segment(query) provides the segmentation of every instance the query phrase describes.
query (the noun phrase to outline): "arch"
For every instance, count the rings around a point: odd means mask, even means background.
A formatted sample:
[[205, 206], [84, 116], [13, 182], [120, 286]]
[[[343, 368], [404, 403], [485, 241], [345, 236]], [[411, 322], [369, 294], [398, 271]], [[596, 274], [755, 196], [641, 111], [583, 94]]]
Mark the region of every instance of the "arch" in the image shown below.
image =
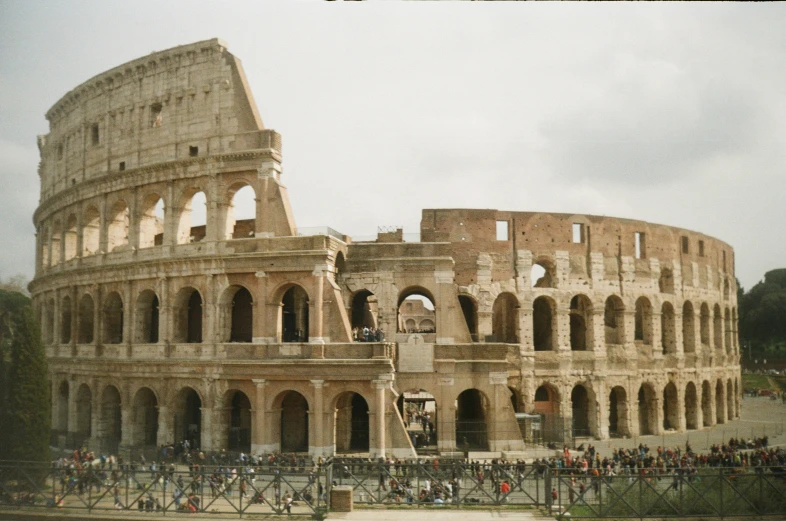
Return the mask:
[[97, 435], [101, 443], [102, 449], [107, 452], [116, 453], [121, 437], [122, 429], [121, 396], [119, 390], [113, 385], [107, 385], [101, 394], [101, 404]]
[[441, 425], [438, 418], [439, 411], [435, 397], [425, 389], [411, 389], [401, 393], [397, 401], [397, 405], [413, 448], [420, 453], [437, 451], [438, 445], [438, 431], [436, 427]]
[[69, 404], [69, 397], [70, 387], [68, 382], [63, 380], [58, 387], [56, 401], [57, 399], [57, 416], [53, 419], [54, 429], [59, 432], [64, 433], [68, 432]]
[[649, 300], [645, 297], [640, 297], [636, 300], [635, 307], [635, 317], [634, 340], [639, 341], [646, 345], [652, 345], [652, 307]]
[[310, 321], [309, 312], [309, 297], [306, 291], [300, 286], [295, 284], [288, 288], [283, 295], [281, 302], [281, 329], [280, 334], [282, 342], [307, 342], [309, 338], [309, 325]]
[[733, 421], [735, 414], [734, 397], [734, 390], [732, 380], [729, 378], [726, 385], [726, 417], [728, 421]]
[[81, 344], [89, 344], [94, 342], [94, 304], [92, 296], [88, 294], [85, 294], [80, 298], [78, 310], [78, 334], [77, 341]]
[[418, 328], [417, 329], [417, 324], [414, 319], [407, 319], [405, 325], [405, 330], [408, 332], [416, 332]]
[[556, 340], [557, 336], [556, 331], [557, 321], [555, 320], [556, 316], [556, 304], [550, 297], [542, 296], [535, 299], [533, 303], [533, 341], [535, 351], [551, 351], [557, 349]]
[[676, 386], [673, 382], [669, 382], [664, 388], [663, 393], [663, 430], [679, 430], [679, 409], [678, 394]]
[[727, 306], [724, 313], [724, 342], [727, 356], [732, 354], [732, 332], [731, 311]]
[[165, 229], [165, 203], [163, 198], [157, 193], [147, 194], [142, 203], [138, 227], [138, 240], [139, 248], [149, 248], [163, 244]]
[[207, 200], [205, 192], [197, 188], [190, 188], [182, 193], [180, 199], [181, 203], [179, 207], [178, 228], [176, 239], [176, 244], [185, 244], [193, 242], [199, 242], [203, 240], [207, 234], [206, 223], [206, 204]]
[[722, 424], [726, 423], [726, 415], [724, 409], [725, 401], [725, 397], [724, 395], [725, 391], [723, 383], [721, 379], [718, 379], [716, 385], [715, 391], [716, 419], [716, 424]]
[[252, 429], [251, 402], [249, 398], [243, 391], [237, 390], [230, 390], [225, 394], [222, 412], [223, 417], [221, 424], [225, 429], [225, 433], [226, 439], [224, 443], [218, 442], [220, 447], [235, 451], [249, 452], [251, 448], [251, 435]]
[[723, 279], [723, 300], [729, 300], [730, 288], [730, 283], [728, 278]]
[[77, 215], [72, 214], [67, 218], [64, 234], [64, 260], [68, 261], [76, 257], [78, 253], [77, 249], [78, 233]]
[[659, 290], [661, 293], [674, 294], [674, 277], [672, 269], [668, 268], [662, 268], [659, 280]]
[[623, 386], [616, 386], [611, 389], [609, 400], [609, 435], [612, 437], [626, 437], [630, 436], [630, 428], [628, 424], [628, 413], [627, 394]]
[[661, 335], [662, 351], [664, 355], [673, 354], [677, 353], [676, 324], [675, 313], [674, 308], [670, 302], [664, 302], [661, 309]]
[[290, 390], [280, 393], [274, 401], [275, 408], [280, 410], [278, 417], [278, 428], [280, 452], [309, 452], [309, 404], [305, 397], [297, 391]]
[[704, 347], [709, 348], [710, 320], [710, 314], [709, 307], [706, 302], [703, 302], [700, 309], [700, 342]]
[[693, 306], [690, 301], [685, 301], [683, 305], [682, 318], [682, 327], [683, 347], [685, 353], [695, 353], [696, 349], [695, 334], [695, 314]]
[[342, 251], [338, 251], [335, 258], [334, 273], [334, 278], [337, 284], [342, 284], [343, 278], [347, 271], [345, 256]]
[[[425, 288], [418, 286], [412, 286], [405, 289], [399, 293], [398, 302], [398, 317], [397, 324], [398, 332], [407, 333], [436, 333], [436, 302], [432, 294]], [[420, 330], [417, 325], [425, 319], [428, 319], [435, 323], [433, 330]], [[414, 328], [408, 327], [410, 318], [415, 324]]]
[[464, 450], [488, 450], [488, 435], [487, 418], [489, 410], [489, 399], [480, 391], [474, 388], [465, 390], [459, 394], [456, 400], [456, 439], [457, 447]]
[[477, 330], [477, 325], [478, 321], [477, 316], [477, 301], [472, 297], [468, 295], [457, 295], [463, 316], [473, 342], [477, 342], [479, 340]]
[[203, 301], [200, 292], [194, 288], [189, 286], [180, 289], [175, 298], [174, 315], [175, 322], [174, 333], [174, 341], [182, 343], [201, 343], [203, 331]]
[[107, 297], [104, 304], [103, 315], [103, 342], [107, 344], [118, 344], [123, 342], [124, 309], [122, 300], [118, 292], [111, 292]]
[[519, 302], [514, 294], [507, 292], [503, 292], [498, 295], [493, 304], [492, 309], [492, 333], [497, 342], [510, 343], [518, 343], [518, 318]]
[[594, 400], [586, 387], [582, 384], [576, 384], [571, 392], [572, 424], [572, 432], [574, 437], [588, 437], [593, 435], [594, 429], [594, 419], [595, 405]]
[[377, 329], [378, 325], [378, 302], [376, 296], [368, 290], [364, 289], [357, 292], [352, 296], [350, 313], [351, 317], [351, 325], [353, 329], [357, 328], [361, 329], [365, 327]]
[[129, 210], [126, 202], [122, 200], [118, 200], [110, 208], [108, 217], [107, 234], [107, 251], [111, 252], [128, 245]]
[[606, 300], [604, 306], [604, 332], [606, 344], [615, 345], [623, 345], [625, 342], [625, 322], [624, 317], [625, 307], [621, 298], [616, 295], [610, 295]]
[[685, 393], [684, 402], [686, 422], [686, 428], [689, 430], [694, 430], [699, 428], [698, 421], [698, 402], [696, 386], [693, 382], [688, 382], [686, 386]]
[[593, 320], [593, 308], [591, 300], [586, 295], [580, 294], [571, 298], [569, 314], [570, 324], [570, 343], [572, 351], [584, 351], [593, 349], [593, 333], [594, 329]]
[[534, 288], [554, 288], [556, 279], [556, 269], [554, 264], [550, 259], [542, 258], [536, 260], [533, 264], [531, 269], [530, 276], [531, 286]]
[[154, 392], [149, 387], [141, 387], [135, 394], [133, 401], [132, 420], [133, 424], [132, 433], [132, 445], [137, 446], [143, 446], [156, 445], [159, 420], [158, 400]]
[[515, 413], [524, 412], [519, 390], [513, 387], [508, 386], [508, 390], [510, 391], [511, 395], [510, 394], [511, 406]]
[[418, 325], [419, 331], [427, 333], [435, 331], [435, 324], [433, 320], [429, 319], [423, 319]]
[[242, 342], [249, 343], [253, 341], [253, 297], [248, 289], [240, 285], [232, 285], [225, 289], [219, 302], [219, 309], [221, 329], [221, 340], [225, 342]]
[[228, 189], [227, 198], [227, 203], [224, 226], [224, 240], [250, 238], [255, 237], [256, 207], [256, 193], [251, 185], [244, 181], [233, 185]]
[[186, 386], [180, 389], [174, 399], [173, 422], [173, 431], [176, 443], [181, 441], [188, 440], [190, 447], [196, 449], [201, 447], [202, 423], [202, 406], [203, 402], [199, 393], [191, 387]]
[[334, 441], [337, 453], [368, 452], [370, 435], [369, 420], [369, 409], [367, 401], [357, 392], [347, 391], [340, 394], [336, 399], [334, 413], [335, 420], [334, 433]]
[[52, 232], [50, 240], [50, 246], [51, 250], [50, 257], [50, 266], [57, 266], [61, 261], [61, 252], [62, 230], [62, 223], [59, 219], [54, 221], [52, 228]]
[[712, 403], [711, 388], [710, 381], [704, 380], [702, 384], [702, 392], [701, 401], [703, 424], [704, 427], [708, 427], [713, 425]]
[[87, 438], [91, 437], [92, 419], [92, 393], [88, 384], [82, 384], [77, 388], [76, 403], [76, 446], [82, 446]]
[[534, 396], [534, 412], [543, 416], [542, 430], [544, 441], [563, 441], [565, 427], [560, 408], [560, 395], [557, 387], [550, 383], [544, 383], [536, 389]]
[[141, 292], [137, 299], [136, 314], [137, 323], [136, 328], [137, 342], [142, 343], [157, 343], [159, 339], [160, 311], [160, 303], [157, 295], [152, 289], [148, 289]]
[[640, 387], [638, 393], [638, 405], [639, 435], [649, 435], [656, 434], [657, 414], [656, 406], [657, 400], [654, 388], [650, 383], [643, 383]]
[[100, 214], [98, 210], [95, 206], [91, 206], [86, 209], [83, 217], [82, 236], [82, 256], [84, 257], [96, 254], [99, 250], [100, 246]]
[[723, 339], [722, 322], [722, 318], [720, 306], [716, 304], [713, 310], [713, 342], [715, 350], [723, 350]]
[[60, 315], [60, 343], [65, 344], [71, 343], [72, 339], [72, 302], [70, 296], [64, 296], [61, 302]]

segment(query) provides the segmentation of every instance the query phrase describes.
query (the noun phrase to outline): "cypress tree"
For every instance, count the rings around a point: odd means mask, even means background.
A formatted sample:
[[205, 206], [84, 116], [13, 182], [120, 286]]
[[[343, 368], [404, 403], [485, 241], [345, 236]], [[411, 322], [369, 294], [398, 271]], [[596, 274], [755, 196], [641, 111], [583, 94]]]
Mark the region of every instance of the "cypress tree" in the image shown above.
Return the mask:
[[46, 359], [41, 339], [40, 328], [33, 311], [30, 299], [24, 295], [0, 290], [0, 459], [24, 461], [49, 461], [50, 411], [49, 389]]

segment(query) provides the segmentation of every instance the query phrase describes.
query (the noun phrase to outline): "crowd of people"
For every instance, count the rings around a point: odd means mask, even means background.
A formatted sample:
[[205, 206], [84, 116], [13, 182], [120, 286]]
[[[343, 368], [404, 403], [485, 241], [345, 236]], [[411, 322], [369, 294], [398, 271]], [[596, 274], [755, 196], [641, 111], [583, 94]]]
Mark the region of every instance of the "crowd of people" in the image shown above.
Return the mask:
[[365, 326], [363, 327], [355, 327], [352, 331], [352, 337], [355, 342], [381, 342], [385, 340], [385, 335], [383, 331], [378, 328]]

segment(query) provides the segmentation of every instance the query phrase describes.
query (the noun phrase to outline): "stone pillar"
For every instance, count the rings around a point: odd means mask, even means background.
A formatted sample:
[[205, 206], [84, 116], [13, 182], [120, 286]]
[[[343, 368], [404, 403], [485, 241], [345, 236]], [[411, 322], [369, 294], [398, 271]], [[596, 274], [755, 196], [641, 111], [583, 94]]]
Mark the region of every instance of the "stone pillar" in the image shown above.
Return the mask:
[[164, 229], [163, 246], [167, 247], [171, 247], [177, 244], [177, 234], [179, 226], [179, 222], [178, 215], [175, 203], [174, 187], [171, 181], [167, 183], [166, 194], [166, 198], [164, 208]]
[[158, 405], [158, 418], [157, 445], [160, 446], [170, 442], [174, 442], [172, 430], [173, 429], [172, 420], [168, 406], [162, 405]]
[[265, 410], [266, 392], [265, 388], [267, 381], [264, 379], [253, 379], [252, 381], [256, 387], [256, 392], [253, 407], [251, 412], [252, 416], [251, 449], [251, 454], [260, 454], [266, 451], [264, 447], [266, 442], [265, 435]]
[[314, 390], [314, 405], [313, 410], [309, 416], [311, 423], [309, 426], [309, 432], [312, 433], [310, 443], [310, 453], [314, 456], [327, 455], [326, 448], [327, 442], [323, 426], [324, 424], [324, 411], [323, 394], [324, 380], [310, 380]]
[[215, 296], [215, 276], [208, 273], [205, 277], [205, 298], [203, 304], [203, 332], [202, 341], [204, 350], [204, 344], [212, 345], [213, 351], [215, 355], [215, 345], [218, 340], [218, 329], [217, 318], [219, 310], [217, 304]]
[[68, 399], [68, 407], [67, 428], [66, 439], [67, 447], [73, 448], [75, 440], [75, 434], [77, 431], [77, 419], [78, 421], [76, 395], [77, 397], [77, 386], [75, 380], [68, 380], [68, 390], [69, 394]]
[[595, 410], [593, 415], [595, 419], [594, 423], [590, 418], [590, 428], [593, 435], [601, 439], [609, 439], [609, 406], [608, 393], [611, 391], [604, 385], [603, 381], [599, 379], [594, 387], [593, 391], [595, 394]]
[[267, 282], [268, 280], [267, 274], [263, 271], [259, 271], [254, 274], [257, 281], [256, 290], [253, 295], [253, 305], [252, 309], [253, 315], [253, 335], [252, 342], [256, 344], [272, 343], [275, 342], [275, 320], [271, 323], [266, 315], [270, 306], [267, 302], [268, 294]]
[[125, 449], [133, 445], [134, 431], [138, 426], [134, 424], [133, 413], [133, 407], [132, 398], [130, 394], [130, 390], [127, 383], [124, 383], [119, 390], [121, 393], [121, 423], [120, 442], [121, 452], [125, 452]]
[[209, 451], [217, 449], [214, 443], [214, 428], [221, 428], [220, 421], [215, 421], [214, 414], [218, 410], [214, 409], [215, 405], [214, 393], [215, 381], [210, 378], [203, 378], [204, 399], [202, 403], [201, 412], [201, 441], [202, 449]]
[[102, 313], [103, 309], [102, 288], [100, 285], [93, 285], [94, 308], [93, 313], [94, 313], [93, 326], [93, 345], [97, 345], [103, 343], [103, 326]]
[[555, 352], [571, 353], [570, 336], [570, 308], [565, 306], [558, 305], [556, 308], [552, 326], [552, 347]]
[[677, 401], [679, 432], [685, 432], [687, 429], [686, 408], [685, 405], [685, 388], [682, 384], [678, 385], [675, 381], [675, 385], [677, 389]]
[[492, 326], [492, 319], [493, 313], [489, 310], [485, 309], [482, 311], [478, 309], [477, 316], [478, 324], [477, 322], [478, 341], [483, 343], [486, 339], [486, 337], [492, 335], [493, 331]]
[[326, 343], [323, 336], [324, 320], [323, 308], [324, 292], [324, 281], [328, 266], [318, 266], [313, 269], [312, 276], [314, 279], [314, 292], [313, 299], [309, 300], [309, 311], [311, 315], [309, 323], [309, 343]]
[[71, 332], [70, 345], [75, 349], [78, 336], [78, 319], [79, 315], [78, 304], [78, 300], [79, 294], [76, 286], [71, 286], [70, 290], [71, 302]]
[[104, 411], [102, 405], [100, 390], [100, 385], [98, 379], [94, 379], [90, 384], [91, 400], [91, 419], [89, 445], [93, 450], [102, 450], [101, 426], [105, 424]]
[[134, 339], [132, 337], [135, 327], [134, 328], [136, 314], [135, 309], [136, 307], [132, 301], [132, 282], [129, 280], [124, 283], [123, 292], [123, 299], [124, 303], [123, 310], [123, 329], [122, 333], [123, 337], [123, 342], [126, 346], [126, 347], [129, 352]]
[[385, 423], [386, 403], [385, 396], [385, 392], [390, 383], [382, 380], [373, 380], [376, 392], [375, 398], [375, 433], [376, 447], [370, 448], [370, 452], [372, 457], [384, 458], [386, 450]]
[[159, 312], [159, 320], [158, 343], [170, 344], [173, 340], [171, 325], [173, 323], [172, 310], [172, 306], [168, 281], [167, 277], [163, 277], [158, 280]]

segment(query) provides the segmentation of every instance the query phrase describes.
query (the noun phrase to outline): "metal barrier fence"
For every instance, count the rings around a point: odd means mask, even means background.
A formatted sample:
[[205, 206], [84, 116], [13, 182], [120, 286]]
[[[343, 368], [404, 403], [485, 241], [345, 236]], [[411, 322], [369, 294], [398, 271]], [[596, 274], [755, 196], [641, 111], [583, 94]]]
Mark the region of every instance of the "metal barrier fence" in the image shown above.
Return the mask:
[[290, 514], [322, 519], [326, 516], [330, 469], [309, 469], [303, 472], [293, 472], [289, 470], [253, 471], [239, 467], [206, 467], [194, 472], [165, 469], [159, 470], [100, 467], [93, 466], [82, 469], [15, 464], [0, 466], [0, 507], [28, 508], [47, 507], [55, 510], [96, 512], [100, 511], [131, 510], [142, 512], [234, 514], [240, 517], [247, 514]]

